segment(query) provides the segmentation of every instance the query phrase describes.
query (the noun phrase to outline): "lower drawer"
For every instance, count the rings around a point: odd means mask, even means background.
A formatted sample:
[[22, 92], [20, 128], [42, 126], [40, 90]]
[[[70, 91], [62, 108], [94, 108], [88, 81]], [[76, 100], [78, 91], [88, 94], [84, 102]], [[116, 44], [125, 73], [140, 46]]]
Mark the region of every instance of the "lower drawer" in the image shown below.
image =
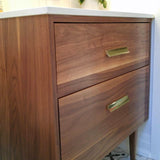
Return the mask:
[[[98, 160], [104, 157], [104, 155], [111, 151], [114, 147], [130, 134], [137, 129], [137, 127], [141, 124], [147, 119], [148, 115], [148, 104], [149, 72], [149, 68], [148, 66], [126, 74], [105, 82], [83, 90], [68, 96], [59, 99], [60, 124], [61, 138], [61, 148], [62, 160], [69, 160], [73, 159], [80, 160]], [[111, 113], [107, 107], [107, 106], [120, 99], [125, 96], [128, 96], [129, 102], [125, 100], [122, 106]], [[112, 109], [113, 110], [114, 108], [114, 104]], [[119, 104], [122, 102], [118, 102]]]

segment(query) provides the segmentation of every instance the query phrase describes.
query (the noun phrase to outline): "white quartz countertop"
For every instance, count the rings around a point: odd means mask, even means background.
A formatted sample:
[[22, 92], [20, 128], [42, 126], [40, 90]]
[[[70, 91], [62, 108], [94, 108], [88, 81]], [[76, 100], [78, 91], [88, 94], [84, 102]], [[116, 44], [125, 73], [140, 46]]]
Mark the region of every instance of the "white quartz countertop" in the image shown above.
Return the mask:
[[0, 13], [0, 19], [5, 18], [21, 17], [26, 16], [42, 15], [47, 14], [64, 15], [69, 15], [86, 16], [95, 16], [112, 17], [122, 17], [139, 18], [154, 18], [154, 15], [150, 14], [139, 13], [123, 12], [109, 11], [105, 10], [101, 10], [83, 9], [68, 8], [54, 7], [41, 7], [39, 8], [35, 8], [20, 10], [6, 12]]

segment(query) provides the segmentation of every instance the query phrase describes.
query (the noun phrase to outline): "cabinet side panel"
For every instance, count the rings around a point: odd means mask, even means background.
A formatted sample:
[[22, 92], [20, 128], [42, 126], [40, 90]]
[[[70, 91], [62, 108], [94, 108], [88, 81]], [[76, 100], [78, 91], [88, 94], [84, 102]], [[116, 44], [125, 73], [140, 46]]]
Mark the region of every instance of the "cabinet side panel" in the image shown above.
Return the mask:
[[[3, 40], [3, 44], [5, 53], [6, 69], [6, 75], [8, 95], [8, 107], [7, 111], [9, 115], [9, 121], [8, 123], [10, 131], [7, 138], [9, 139], [9, 147], [10, 159], [6, 160], [52, 160], [59, 160], [58, 156], [59, 152], [58, 147], [58, 132], [56, 128], [57, 123], [56, 102], [56, 97], [54, 91], [56, 87], [53, 82], [55, 78], [53, 74], [51, 58], [50, 38], [49, 31], [49, 25], [48, 16], [34, 16], [30, 17], [25, 17], [19, 18], [5, 19], [3, 23], [3, 34], [5, 38]], [[5, 142], [1, 143], [1, 147], [7, 143]]]
[[7, 91], [6, 71], [5, 58], [4, 43], [3, 38], [2, 25], [2, 21], [4, 20], [0, 20], [0, 159], [3, 160], [8, 160], [10, 159], [9, 154], [9, 113]]

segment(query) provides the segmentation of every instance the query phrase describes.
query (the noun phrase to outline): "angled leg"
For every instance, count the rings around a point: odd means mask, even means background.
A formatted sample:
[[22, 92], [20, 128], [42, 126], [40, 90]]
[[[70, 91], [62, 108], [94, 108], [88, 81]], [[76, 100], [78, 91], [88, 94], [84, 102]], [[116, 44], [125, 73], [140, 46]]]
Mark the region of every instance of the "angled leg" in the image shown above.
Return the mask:
[[129, 137], [130, 153], [130, 160], [136, 160], [136, 132], [133, 132]]

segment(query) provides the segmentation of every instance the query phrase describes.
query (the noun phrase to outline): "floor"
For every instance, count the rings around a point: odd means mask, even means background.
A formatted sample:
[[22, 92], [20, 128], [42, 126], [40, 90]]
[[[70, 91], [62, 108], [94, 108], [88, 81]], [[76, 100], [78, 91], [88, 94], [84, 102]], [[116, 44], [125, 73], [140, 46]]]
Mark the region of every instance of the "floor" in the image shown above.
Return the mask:
[[[103, 160], [130, 160], [129, 154], [124, 151], [120, 148], [119, 147], [117, 148], [104, 158]], [[153, 159], [143, 157], [139, 155], [137, 155], [136, 158], [136, 160], [151, 160]]]

